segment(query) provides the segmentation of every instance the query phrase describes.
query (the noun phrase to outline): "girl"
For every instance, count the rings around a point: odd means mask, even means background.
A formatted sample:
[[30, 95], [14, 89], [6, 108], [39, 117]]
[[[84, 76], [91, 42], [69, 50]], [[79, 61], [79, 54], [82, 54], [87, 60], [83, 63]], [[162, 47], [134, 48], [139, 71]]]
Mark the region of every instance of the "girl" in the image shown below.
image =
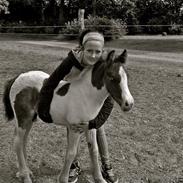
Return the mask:
[[[44, 84], [41, 90], [40, 94], [40, 98], [38, 106], [38, 113], [40, 118], [44, 121], [48, 123], [52, 123], [52, 119], [49, 113], [50, 108], [50, 104], [53, 96], [53, 92], [56, 87], [61, 80], [65, 80], [70, 81], [77, 77], [84, 68], [94, 65], [101, 57], [103, 53], [104, 43], [104, 39], [103, 35], [98, 32], [89, 30], [85, 30], [81, 35], [79, 39], [79, 46], [77, 49], [69, 51], [68, 55], [57, 68], [50, 76]], [[97, 117], [89, 122], [88, 129], [97, 128], [97, 140], [102, 163], [101, 171], [104, 178], [108, 183], [117, 183], [118, 180], [113, 173], [112, 167], [110, 163], [108, 150], [108, 146], [106, 136], [104, 129], [104, 124], [108, 118], [112, 110], [113, 106], [113, 101], [110, 96], [105, 100], [104, 104]], [[79, 162], [76, 157], [74, 162], [72, 163], [70, 171], [69, 182], [73, 183], [77, 182], [79, 173], [81, 171], [80, 167]]]

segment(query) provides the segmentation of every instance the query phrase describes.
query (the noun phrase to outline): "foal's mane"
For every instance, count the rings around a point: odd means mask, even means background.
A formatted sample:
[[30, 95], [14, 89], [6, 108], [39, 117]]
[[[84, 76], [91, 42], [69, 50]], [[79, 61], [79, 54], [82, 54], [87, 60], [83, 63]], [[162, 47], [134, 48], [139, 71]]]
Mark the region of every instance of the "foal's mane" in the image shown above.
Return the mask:
[[93, 85], [94, 86], [98, 89], [101, 89], [104, 85], [104, 81], [103, 79], [105, 74], [106, 64], [106, 63], [101, 57], [101, 61], [100, 59], [93, 67], [92, 72], [92, 79], [91, 81]]

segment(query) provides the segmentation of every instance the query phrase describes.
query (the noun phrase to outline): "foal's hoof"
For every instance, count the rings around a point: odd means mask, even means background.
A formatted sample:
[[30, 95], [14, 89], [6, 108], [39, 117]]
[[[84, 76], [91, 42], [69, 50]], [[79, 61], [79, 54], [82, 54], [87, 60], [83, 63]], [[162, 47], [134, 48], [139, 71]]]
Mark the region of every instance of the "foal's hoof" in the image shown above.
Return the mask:
[[61, 179], [60, 174], [57, 178], [57, 183], [66, 183], [68, 182], [63, 182]]
[[30, 177], [26, 177], [28, 178], [24, 178], [24, 183], [32, 183], [32, 179], [31, 181]]
[[27, 183], [32, 183], [32, 181], [30, 177], [31, 176], [26, 176], [28, 177], [17, 177], [22, 181], [20, 182]]
[[94, 182], [97, 183], [108, 183], [103, 179], [94, 179]]
[[22, 182], [25, 183], [32, 183], [31, 177], [33, 177], [33, 175], [32, 171], [28, 170], [29, 171], [22, 172], [18, 172], [17, 171], [16, 176], [19, 180], [20, 178]]
[[16, 177], [19, 178], [25, 177], [29, 175], [29, 176], [33, 177], [33, 174], [31, 170], [29, 169], [27, 170], [22, 172], [18, 172], [16, 173]]

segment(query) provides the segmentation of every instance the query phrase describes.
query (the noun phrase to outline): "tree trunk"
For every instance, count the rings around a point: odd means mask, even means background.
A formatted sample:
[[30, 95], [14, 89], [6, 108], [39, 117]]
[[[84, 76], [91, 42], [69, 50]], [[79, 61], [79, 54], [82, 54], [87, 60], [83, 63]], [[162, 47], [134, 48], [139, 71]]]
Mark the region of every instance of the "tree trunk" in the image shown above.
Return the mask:
[[58, 24], [62, 26], [64, 26], [65, 22], [64, 11], [64, 0], [61, 0], [61, 1], [59, 9], [59, 13]]
[[85, 25], [84, 24], [84, 20], [85, 6], [85, 1], [83, 0], [79, 0], [79, 6], [78, 15], [78, 19], [80, 27], [81, 32], [83, 29], [84, 31]]
[[85, 27], [84, 22], [84, 14], [85, 10], [83, 9], [79, 9], [78, 14], [78, 18], [80, 26], [81, 31], [84, 30]]
[[96, 15], [96, 0], [92, 0], [93, 12], [93, 17], [97, 16]]

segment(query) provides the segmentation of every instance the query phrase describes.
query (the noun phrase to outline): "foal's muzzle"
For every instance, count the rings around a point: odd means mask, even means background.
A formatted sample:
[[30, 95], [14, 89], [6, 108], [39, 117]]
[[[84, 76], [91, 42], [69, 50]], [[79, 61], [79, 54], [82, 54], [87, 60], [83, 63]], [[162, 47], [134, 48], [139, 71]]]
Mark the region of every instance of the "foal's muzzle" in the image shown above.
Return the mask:
[[121, 105], [119, 106], [121, 106], [121, 110], [123, 110], [125, 112], [130, 111], [132, 108], [134, 104], [134, 99], [132, 98], [128, 99], [130, 100], [123, 101]]

